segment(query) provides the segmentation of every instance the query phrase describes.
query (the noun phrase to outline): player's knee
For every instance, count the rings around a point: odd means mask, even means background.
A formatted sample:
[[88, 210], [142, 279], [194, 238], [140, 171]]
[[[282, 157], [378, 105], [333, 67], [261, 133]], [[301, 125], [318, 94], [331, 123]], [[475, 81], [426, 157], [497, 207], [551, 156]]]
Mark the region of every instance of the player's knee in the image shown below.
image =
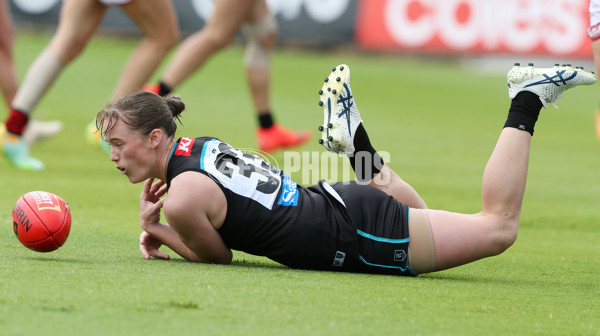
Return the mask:
[[149, 36], [146, 38], [157, 47], [155, 48], [162, 50], [163, 52], [167, 52], [175, 46], [179, 41], [180, 37], [180, 33], [178, 29], [170, 29], [161, 31], [159, 35]]
[[179, 41], [181, 37], [181, 35], [179, 29], [172, 29], [164, 32], [162, 39], [163, 43], [167, 49], [170, 49], [174, 47]]
[[221, 27], [214, 23], [209, 22], [208, 26], [203, 30], [201, 31], [202, 39], [201, 37], [202, 42], [207, 44], [212, 50], [217, 51], [223, 49], [233, 42], [237, 31], [230, 31], [227, 29]]
[[79, 56], [83, 51], [88, 43], [88, 39], [84, 36], [77, 35], [73, 35], [63, 39], [63, 36], [57, 36], [50, 42], [49, 49], [57, 56], [61, 63], [65, 64], [69, 63]]
[[268, 66], [271, 52], [275, 45], [277, 40], [277, 24], [273, 16], [269, 15], [243, 27], [247, 39], [247, 43], [245, 57], [245, 65], [250, 66], [263, 67]]

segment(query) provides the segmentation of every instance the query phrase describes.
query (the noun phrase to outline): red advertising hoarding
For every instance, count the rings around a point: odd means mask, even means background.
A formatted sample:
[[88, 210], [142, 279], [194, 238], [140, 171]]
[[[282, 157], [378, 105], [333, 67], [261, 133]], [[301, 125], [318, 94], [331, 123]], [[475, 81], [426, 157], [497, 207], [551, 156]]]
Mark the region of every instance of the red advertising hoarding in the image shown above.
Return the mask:
[[557, 56], [567, 58], [583, 58], [588, 59], [592, 57], [590, 42], [587, 36], [587, 29], [589, 25], [588, 0], [361, 0], [358, 5], [357, 15], [356, 40], [361, 47], [370, 50], [396, 50], [456, 54], [520, 54]]

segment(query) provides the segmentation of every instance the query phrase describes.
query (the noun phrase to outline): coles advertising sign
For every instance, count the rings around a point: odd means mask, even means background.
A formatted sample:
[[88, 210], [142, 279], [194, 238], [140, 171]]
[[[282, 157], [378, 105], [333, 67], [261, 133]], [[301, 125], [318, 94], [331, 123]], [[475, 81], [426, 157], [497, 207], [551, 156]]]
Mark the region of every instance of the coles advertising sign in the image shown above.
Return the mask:
[[358, 5], [357, 16], [356, 39], [358, 44], [365, 49], [378, 50], [402, 50], [444, 53], [526, 54], [581, 58], [592, 58], [590, 41], [587, 36], [587, 29], [589, 25], [588, 0], [361, 0]]

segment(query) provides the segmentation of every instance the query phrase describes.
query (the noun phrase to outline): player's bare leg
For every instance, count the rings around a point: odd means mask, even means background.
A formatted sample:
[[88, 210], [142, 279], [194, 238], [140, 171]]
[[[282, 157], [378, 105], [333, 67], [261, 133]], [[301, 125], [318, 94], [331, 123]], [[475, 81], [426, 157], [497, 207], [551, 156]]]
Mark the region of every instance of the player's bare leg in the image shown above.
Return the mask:
[[[428, 257], [414, 256], [409, 264], [419, 273], [442, 270], [501, 253], [513, 244], [517, 236], [520, 216], [527, 175], [531, 137], [541, 107], [553, 102], [560, 97], [563, 91], [578, 85], [593, 84], [597, 79], [595, 75], [569, 66], [549, 68], [534, 68], [532, 63], [525, 68], [517, 64], [508, 74], [509, 96], [513, 100], [506, 123], [484, 172], [482, 187], [482, 211], [476, 214], [463, 214], [437, 210], [411, 210], [416, 212], [409, 222], [409, 227], [416, 235], [412, 235], [408, 250], [428, 253]], [[318, 129], [323, 133], [319, 142], [330, 151], [347, 154], [359, 179], [386, 192], [412, 208], [425, 208], [424, 204], [414, 206], [410, 202], [419, 203], [420, 196], [385, 165], [371, 145], [362, 126], [362, 121], [349, 82], [349, 71], [346, 64], [334, 68], [320, 91], [321, 99], [319, 104], [324, 107], [324, 122]], [[374, 183], [388, 174], [388, 183]], [[358, 157], [361, 152], [369, 160], [360, 161]]]
[[177, 87], [206, 62], [213, 54], [226, 47], [231, 43], [242, 24], [248, 17], [254, 1], [218, 0], [214, 2], [215, 8], [213, 15], [202, 30], [191, 35], [184, 40], [179, 46], [171, 62], [167, 67], [161, 81], [171, 88]]
[[[10, 105], [16, 95], [18, 88], [18, 83], [16, 69], [14, 62], [13, 52], [14, 32], [12, 20], [6, 0], [0, 0], [0, 90], [8, 108], [10, 110]], [[24, 131], [23, 135], [25, 142], [29, 145], [53, 136], [60, 132], [63, 124], [59, 121], [48, 121], [30, 120]], [[6, 130], [3, 123], [0, 127], [0, 145], [2, 145]]]
[[29, 148], [23, 136], [32, 112], [49, 87], [53, 84], [65, 65], [79, 55], [100, 23], [107, 7], [95, 0], [67, 0], [62, 4], [61, 15], [57, 31], [47, 48], [39, 55], [29, 69], [12, 102], [11, 114], [5, 124], [7, 132], [3, 146], [5, 156], [16, 168], [34, 170], [41, 170], [45, 167], [42, 162], [29, 156]]
[[17, 91], [18, 85], [12, 50], [13, 52], [14, 33], [11, 15], [10, 14], [7, 0], [0, 0], [0, 90], [6, 103], [9, 105]]
[[251, 10], [251, 14], [244, 27], [246, 39], [246, 48], [244, 60], [247, 80], [259, 122], [259, 126], [256, 133], [257, 140], [262, 151], [269, 152], [282, 148], [299, 146], [309, 140], [311, 136], [310, 131], [297, 132], [287, 129], [274, 121], [270, 104], [270, 69], [271, 54], [277, 41], [278, 29], [276, 20], [269, 11], [265, 0], [256, 0]]
[[118, 83], [111, 98], [111, 103], [130, 93], [140, 90], [160, 64], [172, 47], [176, 45], [179, 40], [180, 36], [176, 14], [172, 4], [170, 0], [144, 0], [142, 1], [134, 1], [128, 4], [122, 6], [123, 11], [135, 22], [145, 35], [136, 48], [126, 64]]
[[566, 90], [575, 86], [591, 84], [596, 81], [596, 76], [579, 68], [563, 67], [546, 68], [522, 67], [516, 65], [508, 74], [509, 86], [509, 96], [513, 99], [505, 127], [501, 133], [495, 148], [485, 168], [482, 183], [482, 209], [480, 213], [470, 215], [434, 210], [427, 210], [435, 243], [436, 261], [435, 270], [442, 270], [501, 253], [511, 246], [517, 238], [522, 202], [526, 184], [531, 138], [540, 108], [554, 102]]
[[[121, 7], [124, 12], [137, 24], [144, 34], [144, 38], [139, 43], [127, 62], [110, 100], [112, 102], [130, 93], [140, 90], [157, 68], [170, 50], [179, 41], [180, 35], [175, 11], [170, 0], [145, 0], [143, 1], [134, 1]], [[85, 131], [86, 143], [93, 147], [99, 148], [108, 153], [110, 149], [108, 143], [102, 140], [95, 124], [95, 119], [88, 124]]]

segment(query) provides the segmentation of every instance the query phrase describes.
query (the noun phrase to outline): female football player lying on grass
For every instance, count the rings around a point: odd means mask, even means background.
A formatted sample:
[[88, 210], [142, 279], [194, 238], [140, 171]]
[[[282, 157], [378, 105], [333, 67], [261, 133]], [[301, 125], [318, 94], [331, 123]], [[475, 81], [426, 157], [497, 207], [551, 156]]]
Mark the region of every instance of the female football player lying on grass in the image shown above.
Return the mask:
[[[209, 137], [175, 139], [176, 120], [184, 109], [184, 103], [177, 98], [163, 98], [150, 92], [138, 92], [127, 96], [97, 114], [97, 125], [111, 146], [110, 158], [131, 183], [145, 182], [141, 197], [140, 218], [141, 222], [140, 249], [143, 257], [170, 258], [158, 248], [164, 244], [188, 261], [226, 264], [231, 262], [233, 249], [268, 258], [293, 268], [321, 270], [411, 275], [442, 270], [502, 253], [516, 240], [527, 173], [531, 137], [541, 107], [554, 102], [563, 91], [581, 84], [593, 84], [597, 79], [595, 75], [569, 66], [542, 68], [514, 66], [508, 73], [509, 95], [512, 100], [506, 123], [483, 174], [481, 213], [464, 214], [428, 209], [419, 195], [384, 163], [371, 145], [362, 123], [349, 83], [349, 66], [341, 65], [333, 69], [320, 92], [325, 115], [320, 142], [330, 151], [347, 154], [355, 171], [364, 173], [356, 177], [367, 184], [348, 182], [329, 184], [323, 182], [307, 188], [293, 182], [287, 174], [255, 156], [246, 154], [218, 139]], [[161, 207], [169, 225], [159, 222]], [[354, 160], [369, 155], [371, 160]]]

